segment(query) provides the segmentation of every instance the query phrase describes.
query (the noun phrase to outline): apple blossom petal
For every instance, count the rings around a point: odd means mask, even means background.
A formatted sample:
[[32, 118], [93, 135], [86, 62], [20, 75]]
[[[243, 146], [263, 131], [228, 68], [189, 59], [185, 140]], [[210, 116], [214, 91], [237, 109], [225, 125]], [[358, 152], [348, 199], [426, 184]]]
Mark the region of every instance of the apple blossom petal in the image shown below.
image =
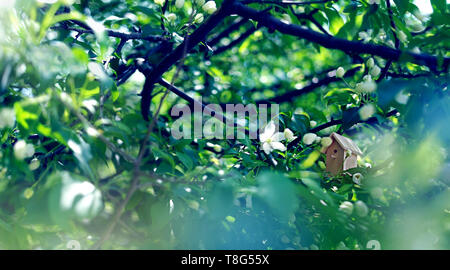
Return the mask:
[[285, 145], [279, 142], [271, 142], [270, 144], [272, 148], [278, 150], [282, 151], [286, 151], [286, 149]]

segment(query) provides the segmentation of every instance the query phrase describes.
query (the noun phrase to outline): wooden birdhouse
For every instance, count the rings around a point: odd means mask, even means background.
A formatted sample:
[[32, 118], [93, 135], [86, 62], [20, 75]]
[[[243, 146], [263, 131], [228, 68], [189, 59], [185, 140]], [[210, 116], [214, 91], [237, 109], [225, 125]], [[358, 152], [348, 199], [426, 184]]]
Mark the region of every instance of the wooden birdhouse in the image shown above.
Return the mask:
[[330, 172], [332, 175], [336, 175], [341, 172], [353, 168], [357, 167], [357, 157], [362, 155], [361, 151], [355, 143], [350, 139], [338, 134], [333, 132], [330, 136], [332, 143], [327, 147], [322, 149], [322, 153], [326, 153], [326, 171]]

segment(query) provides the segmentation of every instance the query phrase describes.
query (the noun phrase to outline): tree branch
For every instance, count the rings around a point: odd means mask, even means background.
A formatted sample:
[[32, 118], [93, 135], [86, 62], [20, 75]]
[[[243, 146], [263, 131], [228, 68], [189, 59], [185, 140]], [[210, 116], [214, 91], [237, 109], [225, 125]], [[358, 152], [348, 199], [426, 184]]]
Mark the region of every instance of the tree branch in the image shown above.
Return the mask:
[[[337, 49], [349, 53], [356, 53], [360, 54], [364, 53], [379, 56], [388, 60], [398, 61], [400, 60], [409, 61], [416, 64], [425, 65], [434, 71], [437, 71], [438, 65], [438, 57], [426, 54], [419, 54], [407, 51], [403, 51], [386, 46], [360, 42], [361, 41], [351, 41], [335, 37], [331, 37], [297, 25], [283, 23], [283, 22], [269, 14], [261, 14], [256, 10], [245, 6], [240, 3], [235, 3], [233, 10], [234, 12], [243, 17], [252, 19], [269, 28], [275, 29], [285, 34], [296, 36], [302, 39], [305, 39], [311, 42], [319, 44], [326, 48], [333, 49]], [[443, 70], [446, 71], [450, 62], [450, 58], [446, 57], [443, 60]]]
[[[117, 31], [109, 30], [105, 30], [106, 34], [111, 37], [122, 38], [120, 39], [127, 40], [138, 39], [142, 40], [153, 41], [151, 42], [164, 40], [166, 39], [162, 36], [146, 35], [139, 33], [126, 33]], [[74, 31], [83, 34], [94, 34], [94, 31], [89, 29], [84, 29], [73, 27], [55, 26], [51, 28], [53, 29], [60, 30], [65, 30]]]
[[206, 22], [201, 25], [186, 39], [157, 65], [146, 78], [142, 92], [141, 109], [141, 113], [144, 119], [148, 120], [149, 111], [151, 98], [151, 94], [154, 84], [158, 82], [162, 75], [169, 70], [171, 66], [182, 58], [184, 49], [188, 52], [192, 50], [198, 43], [204, 40], [208, 33], [218, 25], [226, 16], [230, 14], [232, 5], [235, 0], [225, 0], [219, 10], [214, 14], [210, 16]]

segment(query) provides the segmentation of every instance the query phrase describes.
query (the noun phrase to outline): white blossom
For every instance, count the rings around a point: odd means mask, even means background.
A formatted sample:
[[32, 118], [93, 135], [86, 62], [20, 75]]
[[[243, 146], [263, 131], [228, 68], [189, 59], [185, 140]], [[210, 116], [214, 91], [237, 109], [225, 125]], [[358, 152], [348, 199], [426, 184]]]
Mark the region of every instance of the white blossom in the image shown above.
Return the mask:
[[310, 127], [315, 128], [313, 127], [317, 126], [317, 122], [313, 120], [311, 120], [310, 123]]
[[281, 141], [285, 139], [285, 137], [284, 133], [280, 132], [276, 132], [275, 127], [275, 125], [271, 120], [266, 126], [263, 133], [260, 134], [260, 141], [262, 144], [261, 146], [265, 153], [268, 154], [274, 150], [286, 151], [286, 148], [284, 144], [279, 141]]
[[205, 12], [209, 14], [213, 14], [217, 9], [215, 1], [209, 1], [205, 3], [202, 8]]
[[309, 145], [313, 143], [314, 143], [317, 137], [317, 135], [313, 133], [306, 133], [303, 137], [303, 143], [307, 144], [305, 145]]
[[296, 139], [298, 137], [294, 136], [294, 133], [288, 128], [284, 130], [284, 135], [287, 141], [290, 142]]
[[367, 81], [361, 82], [356, 84], [355, 90], [358, 92], [365, 92], [369, 93], [375, 91], [377, 87], [376, 83], [374, 81], [370, 80], [371, 81]]
[[14, 154], [17, 159], [22, 160], [29, 157], [33, 156], [35, 152], [34, 146], [31, 144], [27, 144], [24, 140], [20, 140], [16, 142], [13, 148], [14, 150]]
[[0, 129], [6, 127], [13, 128], [15, 123], [16, 118], [14, 109], [9, 108], [5, 108], [0, 111]]
[[367, 104], [363, 106], [359, 111], [360, 118], [363, 120], [366, 120], [372, 116], [375, 112], [375, 108], [373, 104]]

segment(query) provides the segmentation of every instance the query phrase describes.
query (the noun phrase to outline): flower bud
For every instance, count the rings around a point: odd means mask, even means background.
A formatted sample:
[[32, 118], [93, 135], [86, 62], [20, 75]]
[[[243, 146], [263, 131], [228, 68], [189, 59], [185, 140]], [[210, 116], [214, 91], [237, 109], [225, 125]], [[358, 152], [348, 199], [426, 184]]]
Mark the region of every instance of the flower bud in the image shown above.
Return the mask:
[[375, 63], [373, 58], [369, 58], [367, 61], [367, 67], [370, 68], [374, 67]]
[[318, 163], [319, 167], [323, 170], [326, 169], [326, 165], [323, 161], [319, 161]]
[[165, 0], [154, 0], [155, 4], [156, 4], [162, 7], [165, 3]]
[[9, 108], [5, 108], [0, 111], [0, 129], [7, 127], [12, 128], [14, 127], [15, 122], [16, 118], [14, 109]]
[[408, 42], [407, 37], [407, 36], [403, 31], [399, 31], [397, 34], [398, 39], [402, 42], [405, 43], [407, 43]]
[[194, 18], [194, 23], [199, 23], [199, 24], [203, 22], [204, 18], [204, 15], [201, 13], [197, 14]]
[[175, 6], [180, 9], [181, 8], [184, 6], [185, 1], [183, 0], [176, 0], [175, 2]]
[[344, 201], [339, 207], [339, 210], [343, 212], [348, 215], [351, 215], [353, 212], [353, 205], [352, 203], [348, 201]]
[[356, 202], [355, 203], [355, 211], [358, 216], [363, 217], [367, 216], [369, 210], [366, 204], [362, 201], [358, 201]]
[[327, 147], [331, 145], [332, 143], [332, 139], [329, 137], [325, 137], [321, 139], [321, 144], [323, 147]]
[[286, 24], [290, 24], [292, 23], [291, 16], [290, 18], [289, 14], [283, 14], [282, 17], [282, 21], [286, 23]]
[[336, 77], [340, 78], [344, 78], [343, 77], [345, 73], [345, 71], [343, 67], [339, 67], [336, 71]]
[[32, 171], [37, 170], [35, 169], [39, 168], [40, 164], [40, 162], [37, 158], [33, 158], [30, 163], [29, 165], [29, 169]]
[[361, 40], [366, 41], [369, 39], [369, 36], [366, 32], [362, 31], [363, 32], [359, 32], [358, 35]]
[[313, 143], [314, 143], [317, 137], [317, 135], [313, 133], [308, 133], [304, 135], [303, 139], [303, 143], [307, 144], [305, 145], [309, 145]]
[[166, 15], [167, 20], [171, 22], [175, 21], [177, 17], [176, 14], [172, 13], [168, 13], [170, 14]]
[[375, 77], [379, 75], [381, 71], [381, 69], [377, 66], [375, 65], [370, 71], [370, 75], [373, 77]]
[[372, 80], [372, 76], [369, 74], [368, 74], [364, 76], [363, 79], [365, 81], [371, 81]]
[[205, 0], [195, 0], [195, 2], [198, 6], [202, 6], [205, 2]]
[[208, 1], [207, 3], [206, 1], [206, 5], [205, 3], [202, 8], [205, 12], [209, 14], [213, 14], [217, 9], [216, 4], [214, 1]]
[[387, 41], [387, 45], [390, 47], [395, 48], [395, 45], [393, 41], [392, 40], [388, 40], [390, 41]]
[[313, 120], [311, 121], [310, 122], [310, 127], [313, 128], [317, 125], [317, 122]]
[[410, 51], [417, 54], [419, 54], [422, 52], [420, 50], [417, 46], [415, 47]]
[[213, 146], [214, 151], [219, 152], [223, 151], [222, 150], [222, 147], [221, 146], [216, 144], [216, 145]]

